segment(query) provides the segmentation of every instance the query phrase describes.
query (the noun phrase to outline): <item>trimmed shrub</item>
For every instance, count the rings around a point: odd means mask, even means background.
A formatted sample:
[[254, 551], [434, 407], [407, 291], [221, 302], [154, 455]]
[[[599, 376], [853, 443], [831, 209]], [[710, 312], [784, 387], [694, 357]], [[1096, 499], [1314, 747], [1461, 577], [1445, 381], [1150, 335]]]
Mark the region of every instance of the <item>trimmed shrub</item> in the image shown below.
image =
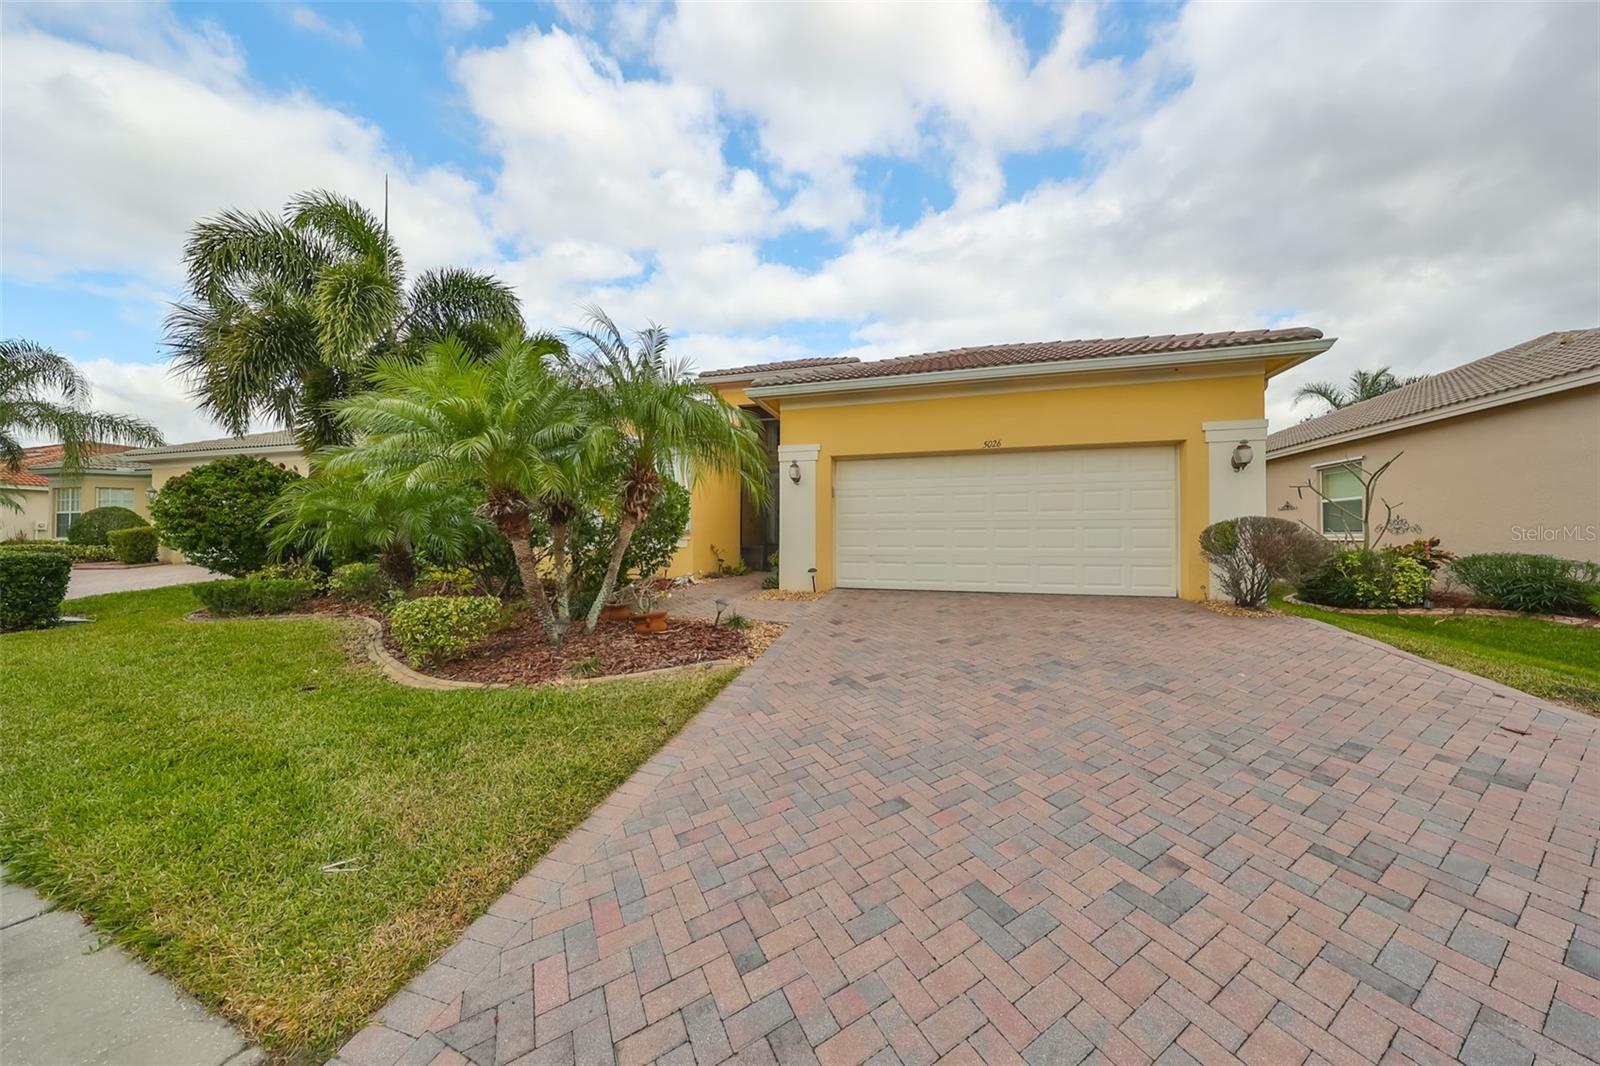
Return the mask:
[[315, 587], [310, 581], [291, 578], [248, 577], [207, 582], [191, 586], [204, 607], [216, 616], [260, 615], [283, 613], [303, 604], [315, 594]]
[[130, 564], [138, 564], [155, 562], [157, 558], [157, 540], [154, 528], [148, 525], [142, 525], [134, 527], [113, 530], [108, 534], [109, 548], [117, 561]]
[[348, 602], [372, 605], [380, 604], [387, 596], [392, 586], [377, 564], [357, 562], [344, 565], [335, 569], [329, 583], [330, 589], [334, 595]]
[[408, 600], [396, 605], [390, 617], [391, 633], [412, 664], [419, 667], [462, 654], [481, 642], [500, 620], [502, 607], [499, 600], [491, 596], [434, 596]]
[[67, 539], [70, 544], [108, 546], [108, 535], [111, 531], [149, 525], [147, 521], [130, 509], [116, 506], [94, 508], [79, 515], [68, 530]]
[[76, 545], [60, 541], [34, 541], [8, 542], [0, 546], [3, 550], [59, 555], [68, 559], [70, 563], [91, 562], [108, 562], [115, 561], [115, 557], [108, 545]]
[[254, 571], [248, 576], [256, 578], [277, 579], [285, 579], [310, 582], [315, 591], [320, 593], [326, 589], [329, 576], [310, 562], [301, 562], [282, 562], [269, 564]]
[[257, 457], [233, 456], [206, 463], [165, 482], [150, 508], [161, 543], [182, 552], [189, 562], [229, 575], [247, 575], [270, 562], [270, 533], [263, 526], [263, 518], [271, 513], [271, 506], [283, 489], [300, 478], [299, 474]]
[[1450, 564], [1450, 575], [1472, 590], [1484, 605], [1494, 608], [1535, 613], [1562, 612], [1586, 608], [1594, 585], [1600, 581], [1600, 564], [1528, 553], [1483, 553], [1464, 556]]
[[1307, 602], [1336, 607], [1374, 608], [1419, 606], [1423, 601], [1430, 583], [1430, 574], [1420, 562], [1391, 551], [1352, 549], [1335, 554], [1318, 567], [1302, 576], [1297, 585], [1298, 597]]
[[447, 568], [427, 565], [418, 576], [413, 587], [413, 593], [422, 596], [472, 596], [480, 594], [481, 590], [478, 577], [471, 568], [463, 566]]
[[1212, 524], [1201, 532], [1200, 543], [1202, 552], [1215, 570], [1220, 589], [1241, 607], [1256, 608], [1265, 604], [1274, 582], [1295, 579], [1317, 566], [1331, 554], [1332, 548], [1324, 538], [1295, 522], [1265, 516], [1246, 516]]
[[64, 553], [17, 551], [4, 546], [0, 551], [0, 631], [47, 628], [58, 623], [70, 576], [71, 561]]

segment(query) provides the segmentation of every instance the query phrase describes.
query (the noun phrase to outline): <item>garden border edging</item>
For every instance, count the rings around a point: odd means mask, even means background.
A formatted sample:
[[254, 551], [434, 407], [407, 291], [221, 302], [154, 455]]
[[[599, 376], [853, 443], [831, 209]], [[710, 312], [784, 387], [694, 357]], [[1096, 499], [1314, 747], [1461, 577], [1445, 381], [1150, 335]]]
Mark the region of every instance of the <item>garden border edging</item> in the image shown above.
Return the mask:
[[537, 691], [549, 688], [574, 688], [615, 681], [641, 679], [689, 671], [738, 667], [748, 664], [742, 659], [732, 658], [682, 664], [641, 671], [588, 678], [561, 678], [537, 685], [515, 685], [509, 682], [480, 682], [437, 677], [420, 672], [390, 653], [383, 641], [383, 628], [379, 622], [363, 615], [303, 614], [249, 615], [221, 618], [204, 615], [200, 609], [183, 616], [185, 621], [199, 623], [250, 621], [303, 621], [310, 620], [360, 623], [367, 630], [363, 648], [369, 658], [390, 680], [407, 687], [436, 691], [457, 690], [521, 689]]

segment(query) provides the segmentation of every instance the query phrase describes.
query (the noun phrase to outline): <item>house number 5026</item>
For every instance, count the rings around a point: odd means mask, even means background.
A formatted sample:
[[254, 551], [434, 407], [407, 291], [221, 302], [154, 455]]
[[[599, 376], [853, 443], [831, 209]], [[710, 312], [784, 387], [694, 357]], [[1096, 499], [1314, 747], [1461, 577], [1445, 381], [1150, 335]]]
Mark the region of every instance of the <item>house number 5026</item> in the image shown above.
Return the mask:
[[988, 439], [983, 442], [983, 447], [987, 449], [997, 449], [1001, 447], [1001, 439]]

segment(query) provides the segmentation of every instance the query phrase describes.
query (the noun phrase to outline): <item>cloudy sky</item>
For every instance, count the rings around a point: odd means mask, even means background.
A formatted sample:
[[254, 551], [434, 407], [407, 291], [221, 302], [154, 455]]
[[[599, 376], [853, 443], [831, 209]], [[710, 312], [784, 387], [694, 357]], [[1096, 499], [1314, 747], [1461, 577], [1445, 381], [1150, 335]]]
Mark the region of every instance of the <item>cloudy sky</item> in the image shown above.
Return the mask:
[[1600, 6], [1593, 4], [1033, 4], [657, 6], [494, 5], [466, 3], [5, 5], [3, 17], [3, 185], [0, 201], [3, 334], [38, 340], [79, 360], [96, 384], [99, 405], [152, 416], [173, 439], [210, 434], [163, 362], [161, 319], [181, 285], [180, 245], [192, 221], [227, 208], [278, 209], [295, 191], [326, 186], [380, 207], [387, 173], [391, 221], [412, 269], [459, 263], [494, 269], [518, 288], [530, 325], [561, 328], [596, 300], [626, 324], [667, 323], [679, 350], [703, 368], [810, 354], [891, 356], [953, 345], [1308, 324], [1341, 342], [1268, 392], [1275, 427], [1298, 418], [1288, 399], [1298, 381], [1387, 364], [1405, 372], [1443, 369], [1552, 329], [1600, 325]]

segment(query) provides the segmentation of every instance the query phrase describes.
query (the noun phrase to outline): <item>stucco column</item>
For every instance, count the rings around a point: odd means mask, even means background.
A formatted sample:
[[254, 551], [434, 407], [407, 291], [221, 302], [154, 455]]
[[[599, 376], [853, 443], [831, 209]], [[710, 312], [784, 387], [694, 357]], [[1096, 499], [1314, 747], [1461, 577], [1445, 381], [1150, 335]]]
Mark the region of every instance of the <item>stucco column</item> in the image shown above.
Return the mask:
[[[1226, 519], [1267, 513], [1266, 486], [1266, 452], [1267, 420], [1206, 421], [1202, 425], [1208, 450], [1209, 524]], [[1243, 442], [1254, 453], [1248, 465], [1236, 471], [1233, 466], [1234, 451]], [[1223, 598], [1213, 574], [1208, 582], [1208, 597], [1214, 599]]]
[[[808, 592], [812, 587], [809, 569], [816, 566], [817, 507], [816, 500], [817, 487], [816, 472], [820, 446], [815, 444], [781, 444], [778, 449], [779, 515], [779, 576], [781, 589]], [[791, 475], [792, 466], [798, 465], [800, 476], [797, 483]]]

